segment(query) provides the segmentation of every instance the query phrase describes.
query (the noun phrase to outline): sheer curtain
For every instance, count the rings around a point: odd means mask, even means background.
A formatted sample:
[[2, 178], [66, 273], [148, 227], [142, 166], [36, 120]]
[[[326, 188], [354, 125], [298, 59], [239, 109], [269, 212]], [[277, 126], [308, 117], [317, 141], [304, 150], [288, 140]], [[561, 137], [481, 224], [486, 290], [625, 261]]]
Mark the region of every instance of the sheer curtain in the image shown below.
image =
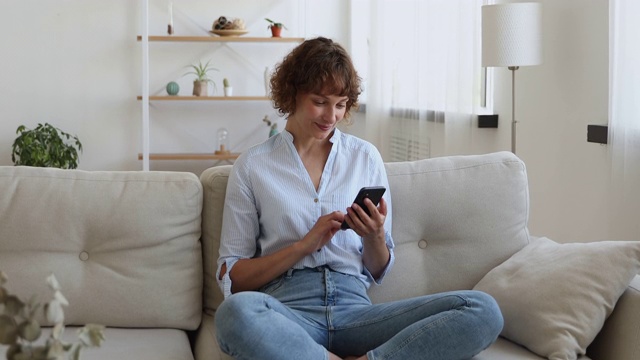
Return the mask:
[[[465, 153], [470, 142], [473, 119], [481, 104], [482, 86], [482, 70], [480, 62], [480, 15], [482, 0], [374, 0], [367, 2], [369, 14], [355, 10], [352, 18], [369, 16], [368, 59], [364, 97], [366, 104], [366, 137], [379, 147], [386, 160], [395, 161], [448, 154]], [[407, 156], [395, 150], [407, 147]]]
[[610, 0], [610, 15], [609, 98], [609, 140], [613, 178], [614, 202], [612, 213], [612, 225], [615, 231], [632, 223], [635, 229], [628, 229], [636, 232], [640, 230], [640, 225], [634, 220], [625, 223], [625, 219], [630, 220], [640, 212], [640, 42], [636, 39], [640, 31], [640, 23], [637, 18], [640, 13], [640, 0]]
[[636, 38], [640, 32], [640, 23], [637, 18], [640, 13], [640, 1], [634, 0], [610, 0], [610, 80], [609, 103], [609, 130], [611, 134], [611, 148], [615, 174], [626, 178], [636, 180], [634, 186], [640, 186], [640, 42]]

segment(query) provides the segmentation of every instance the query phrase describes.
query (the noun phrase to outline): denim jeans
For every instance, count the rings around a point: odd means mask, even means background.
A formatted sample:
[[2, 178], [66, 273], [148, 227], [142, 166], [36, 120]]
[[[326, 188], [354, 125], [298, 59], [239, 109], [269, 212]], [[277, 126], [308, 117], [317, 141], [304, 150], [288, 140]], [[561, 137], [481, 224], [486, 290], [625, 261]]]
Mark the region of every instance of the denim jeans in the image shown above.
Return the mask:
[[487, 294], [476, 291], [458, 291], [434, 294], [387, 303], [372, 305], [367, 295], [365, 285], [356, 277], [335, 272], [325, 267], [290, 271], [265, 286], [258, 292], [242, 292], [229, 296], [217, 310], [215, 319], [217, 340], [222, 350], [236, 359], [297, 360], [323, 360], [328, 358], [328, 350], [341, 357], [367, 355], [369, 360], [386, 359], [409, 360], [417, 359], [444, 360], [469, 359], [493, 343], [503, 328], [503, 318], [495, 300]]

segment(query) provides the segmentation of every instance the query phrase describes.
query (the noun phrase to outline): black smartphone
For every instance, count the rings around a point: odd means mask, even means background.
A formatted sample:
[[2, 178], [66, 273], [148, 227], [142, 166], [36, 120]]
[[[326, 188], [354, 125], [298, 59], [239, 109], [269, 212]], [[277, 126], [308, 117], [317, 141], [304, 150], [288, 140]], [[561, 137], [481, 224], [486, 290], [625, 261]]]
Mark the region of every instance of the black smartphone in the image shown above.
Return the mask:
[[[365, 187], [361, 188], [353, 202], [359, 206], [370, 216], [370, 212], [364, 203], [364, 199], [368, 198], [372, 201], [375, 206], [377, 206], [386, 190], [386, 188], [382, 186], [376, 186], [372, 187]], [[342, 230], [346, 230], [350, 228], [347, 222], [343, 221], [341, 228]]]

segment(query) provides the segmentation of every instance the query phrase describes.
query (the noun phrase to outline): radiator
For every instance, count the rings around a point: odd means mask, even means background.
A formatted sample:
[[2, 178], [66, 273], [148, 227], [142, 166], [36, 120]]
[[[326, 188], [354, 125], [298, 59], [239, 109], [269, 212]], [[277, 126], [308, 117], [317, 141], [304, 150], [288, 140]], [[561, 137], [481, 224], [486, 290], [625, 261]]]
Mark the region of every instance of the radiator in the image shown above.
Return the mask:
[[430, 142], [427, 132], [427, 126], [426, 121], [418, 118], [392, 117], [390, 121], [390, 142], [389, 147], [390, 157], [390, 161], [409, 161], [429, 158], [431, 149]]

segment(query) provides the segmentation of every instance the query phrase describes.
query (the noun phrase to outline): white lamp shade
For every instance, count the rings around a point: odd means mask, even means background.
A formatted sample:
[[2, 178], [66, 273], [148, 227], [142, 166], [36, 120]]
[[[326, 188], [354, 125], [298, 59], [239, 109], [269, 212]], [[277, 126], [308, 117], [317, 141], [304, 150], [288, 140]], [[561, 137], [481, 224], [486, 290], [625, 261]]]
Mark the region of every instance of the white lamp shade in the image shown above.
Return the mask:
[[506, 4], [488, 5], [482, 6], [482, 67], [500, 67], [537, 65], [542, 63], [541, 32], [541, 3], [510, 3]]

